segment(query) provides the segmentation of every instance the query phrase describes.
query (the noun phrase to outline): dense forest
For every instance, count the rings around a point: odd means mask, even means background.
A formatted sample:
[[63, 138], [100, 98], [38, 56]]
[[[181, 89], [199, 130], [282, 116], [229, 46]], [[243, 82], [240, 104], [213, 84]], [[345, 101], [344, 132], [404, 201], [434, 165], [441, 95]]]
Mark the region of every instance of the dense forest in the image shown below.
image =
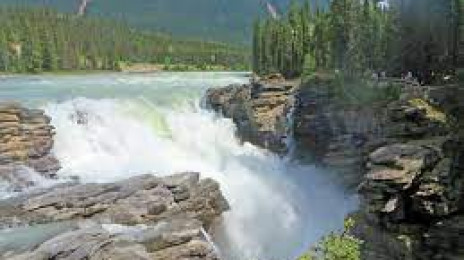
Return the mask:
[[294, 77], [320, 70], [337, 70], [351, 76], [383, 71], [391, 75], [397, 76], [409, 72], [427, 81], [437, 75], [450, 72], [459, 65], [459, 38], [461, 10], [463, 1], [457, 0], [394, 0], [381, 2], [374, 0], [333, 0], [328, 8], [311, 5], [308, 1], [302, 5], [293, 3], [286, 15], [278, 19], [270, 18], [256, 22], [254, 26], [253, 45], [253, 67], [256, 72], [262, 74], [280, 72], [287, 77]]
[[[191, 0], [91, 0], [87, 6], [84, 14], [91, 17], [101, 17], [127, 21], [129, 25], [139, 29], [165, 32], [178, 36], [197, 39], [219, 41], [249, 45], [253, 19], [257, 16], [264, 16], [267, 12], [266, 2], [269, 2], [279, 10], [285, 10], [289, 4], [290, 0]], [[42, 7], [46, 6], [66, 13], [77, 13], [80, 3], [84, 0], [1, 0], [0, 5], [13, 5]]]
[[45, 8], [34, 9], [15, 7], [0, 8], [0, 71], [21, 73], [63, 70], [118, 70], [123, 63], [150, 63], [168, 65], [176, 64], [191, 65], [199, 67], [214, 66], [231, 69], [246, 69], [249, 59], [246, 48], [231, 46], [219, 43], [175, 39], [169, 36], [150, 32], [142, 32], [132, 29], [124, 23], [104, 19], [79, 17], [72, 14], [64, 14]]

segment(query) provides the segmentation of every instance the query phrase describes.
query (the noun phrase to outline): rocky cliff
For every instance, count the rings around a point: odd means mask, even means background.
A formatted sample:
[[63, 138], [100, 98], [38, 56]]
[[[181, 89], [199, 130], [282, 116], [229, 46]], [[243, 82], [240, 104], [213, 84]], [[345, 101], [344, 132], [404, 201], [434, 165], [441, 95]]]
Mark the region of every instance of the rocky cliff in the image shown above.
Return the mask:
[[50, 118], [44, 114], [41, 110], [25, 108], [18, 104], [14, 103], [0, 103], [0, 181], [8, 182], [14, 189], [20, 189], [33, 184], [29, 176], [28, 170], [32, 170], [46, 177], [53, 177], [60, 167], [59, 163], [52, 153], [54, 129], [50, 124]]
[[463, 125], [464, 104], [460, 99], [464, 94], [459, 86], [425, 87], [405, 83], [396, 99], [378, 99], [368, 104], [347, 104], [335, 98], [327, 82], [318, 81], [316, 85], [286, 86], [286, 81], [279, 79], [269, 83], [269, 79], [262, 79], [243, 86], [231, 86], [221, 89], [213, 89], [208, 92], [207, 99], [209, 105], [227, 117], [232, 118], [237, 125], [238, 133], [244, 140], [279, 153], [286, 153], [284, 138], [293, 135], [297, 150], [295, 155], [304, 158], [309, 157], [312, 161], [335, 170], [359, 191], [361, 201], [360, 210], [353, 215], [357, 221], [353, 234], [363, 240], [363, 259], [463, 259], [464, 187]]
[[[402, 138], [373, 150], [366, 159], [366, 172], [360, 189], [363, 199], [361, 218], [364, 226], [360, 230], [359, 235], [368, 241], [365, 252], [368, 259], [389, 259], [393, 257], [405, 259], [464, 259], [463, 212], [464, 186], [463, 136], [458, 129], [462, 129], [462, 111], [464, 104], [454, 98], [464, 94], [462, 89], [450, 86], [429, 91], [425, 101], [411, 100], [408, 104], [415, 104], [414, 109], [406, 106], [399, 106], [392, 115], [397, 135]], [[404, 127], [404, 123], [412, 121], [423, 128], [414, 128]], [[369, 232], [367, 226], [383, 233], [380, 238], [373, 231]], [[386, 245], [394, 245], [395, 251]], [[432, 101], [436, 106], [431, 105]]]
[[333, 98], [328, 86], [328, 82], [320, 81], [322, 82], [308, 83], [304, 84], [296, 94], [296, 105], [294, 111], [294, 135], [297, 153], [299, 156], [325, 167], [329, 167], [340, 172], [342, 176], [351, 176], [356, 172], [361, 173], [363, 157], [369, 147], [375, 146], [382, 142], [384, 126], [388, 123], [385, 120], [385, 111], [382, 109], [377, 109], [385, 106], [387, 102], [382, 102], [376, 103], [371, 106], [341, 104]]
[[284, 80], [280, 75], [273, 75], [262, 79], [253, 79], [250, 84], [242, 85], [233, 85], [223, 88], [217, 88], [209, 89], [206, 94], [206, 102], [209, 107], [229, 118], [233, 120], [237, 127], [238, 135], [241, 139], [280, 154], [285, 154], [287, 151], [287, 143], [290, 133], [289, 113], [293, 107], [294, 103], [294, 94], [299, 82], [292, 82]]
[[366, 106], [342, 104], [331, 98], [324, 86], [313, 86], [300, 89], [297, 95], [297, 105], [295, 109], [295, 140], [301, 150], [311, 152], [319, 163], [334, 168], [355, 184], [359, 184], [359, 191], [361, 199], [360, 211], [355, 215], [358, 223], [354, 233], [364, 241], [363, 259], [460, 259], [464, 257], [462, 249], [464, 242], [462, 234], [463, 206], [463, 184], [462, 138], [456, 129], [461, 129], [462, 110], [458, 96], [464, 94], [461, 88], [452, 86], [436, 87], [421, 87], [421, 91], [403, 86], [400, 100], [374, 102]]

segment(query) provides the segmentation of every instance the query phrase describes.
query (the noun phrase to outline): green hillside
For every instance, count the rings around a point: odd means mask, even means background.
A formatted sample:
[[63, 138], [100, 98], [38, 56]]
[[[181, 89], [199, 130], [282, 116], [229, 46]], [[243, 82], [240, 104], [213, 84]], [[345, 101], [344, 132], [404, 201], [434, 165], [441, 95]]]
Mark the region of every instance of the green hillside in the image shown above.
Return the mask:
[[0, 8], [0, 72], [13, 72], [17, 73], [70, 70], [120, 70], [124, 64], [141, 63], [159, 64], [170, 67], [174, 65], [192, 66], [196, 68], [220, 67], [226, 69], [246, 69], [248, 62], [248, 49], [240, 47], [235, 47], [219, 43], [179, 39], [153, 32], [142, 32], [132, 29], [122, 22], [118, 22], [108, 19], [80, 17], [70, 14], [64, 14], [45, 8]]
[[[251, 43], [251, 32], [253, 20], [258, 16], [266, 14], [266, 0], [156, 0], [91, 0], [87, 10], [87, 15], [94, 15], [113, 18], [123, 19], [131, 25], [144, 29], [151, 29], [188, 37], [239, 43]], [[7, 5], [44, 5], [68, 12], [77, 12], [80, 0], [1, 0], [0, 4]], [[270, 0], [279, 9], [284, 9], [291, 0]]]

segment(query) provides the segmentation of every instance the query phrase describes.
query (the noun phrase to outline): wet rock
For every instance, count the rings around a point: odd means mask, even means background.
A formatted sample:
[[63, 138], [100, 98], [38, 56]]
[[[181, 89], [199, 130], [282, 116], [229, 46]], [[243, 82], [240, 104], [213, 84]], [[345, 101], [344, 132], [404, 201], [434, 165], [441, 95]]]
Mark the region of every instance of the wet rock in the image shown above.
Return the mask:
[[[20, 196], [0, 206], [0, 225], [12, 227], [65, 221], [72, 222], [92, 223], [90, 228], [87, 224], [69, 232], [61, 234], [37, 246], [33, 251], [15, 255], [12, 259], [174, 259], [219, 259], [214, 246], [208, 242], [206, 231], [214, 221], [220, 217], [223, 212], [229, 209], [228, 204], [221, 192], [218, 183], [210, 179], [200, 179], [198, 173], [185, 173], [166, 177], [156, 177], [152, 175], [141, 175], [118, 182], [105, 184], [64, 184]], [[181, 190], [182, 199], [177, 198]]]
[[[363, 167], [364, 155], [373, 147], [385, 143], [384, 128], [387, 114], [385, 110], [386, 102], [380, 102], [367, 106], [352, 104], [344, 104], [334, 98], [329, 86], [330, 82], [321, 81], [306, 83], [299, 88], [296, 97], [296, 105], [294, 111], [293, 129], [297, 155], [303, 160], [308, 160], [339, 171], [343, 177], [347, 177], [347, 181], [355, 186], [359, 184]], [[352, 177], [355, 172], [359, 173], [359, 176]]]
[[232, 119], [237, 126], [239, 136], [244, 140], [277, 153], [282, 154], [286, 153], [287, 148], [285, 141], [290, 133], [288, 118], [289, 113], [293, 107], [294, 103], [294, 98], [293, 94], [298, 84], [295, 82], [285, 81], [281, 76], [275, 75], [268, 78], [259, 79], [255, 79], [252, 83], [244, 85], [232, 85], [224, 88], [210, 89], [207, 91], [206, 98], [207, 105], [216, 111], [221, 112], [224, 116]]
[[100, 225], [95, 224], [90, 227], [82, 227], [75, 230], [64, 233], [44, 242], [31, 252], [8, 257], [11, 259], [18, 260], [27, 259], [41, 260], [56, 259], [87, 259], [91, 260], [118, 259], [122, 260], [131, 259], [149, 260], [160, 259], [172, 260], [185, 259], [219, 259], [212, 245], [208, 243], [201, 230], [201, 224], [193, 221], [185, 220], [174, 220], [176, 221], [164, 222], [153, 226], [133, 227], [118, 226], [116, 230], [112, 230], [116, 226]]
[[[28, 197], [22, 198], [19, 207], [24, 211], [24, 215], [35, 214], [56, 221], [93, 218], [103, 222], [122, 224], [141, 224], [153, 221], [181, 216], [188, 216], [201, 221], [207, 227], [224, 211], [228, 209], [228, 204], [222, 195], [218, 184], [210, 179], [198, 180], [198, 173], [187, 173], [172, 177], [167, 177], [165, 183], [163, 178], [155, 177], [151, 175], [144, 175], [128, 179], [121, 182], [109, 184], [78, 184], [52, 188], [47, 191]], [[181, 188], [183, 197], [179, 200], [177, 192]], [[177, 182], [172, 181], [177, 178]]]
[[179, 219], [174, 219], [167, 222], [166, 221], [162, 221], [152, 228], [149, 228], [139, 235], [140, 238], [138, 240], [142, 242], [146, 247], [149, 252], [153, 252], [163, 250], [172, 247], [180, 245], [185, 244], [196, 238], [200, 238], [203, 236], [202, 229], [203, 228], [201, 222], [197, 220]]
[[18, 189], [32, 185], [29, 180], [25, 180], [22, 183], [24, 167], [28, 167], [38, 173], [48, 177], [52, 176], [60, 169], [60, 165], [58, 161], [52, 154], [54, 130], [50, 123], [50, 118], [44, 114], [42, 110], [24, 108], [20, 104], [14, 103], [0, 103], [0, 181], [9, 182], [13, 182], [13, 189]]

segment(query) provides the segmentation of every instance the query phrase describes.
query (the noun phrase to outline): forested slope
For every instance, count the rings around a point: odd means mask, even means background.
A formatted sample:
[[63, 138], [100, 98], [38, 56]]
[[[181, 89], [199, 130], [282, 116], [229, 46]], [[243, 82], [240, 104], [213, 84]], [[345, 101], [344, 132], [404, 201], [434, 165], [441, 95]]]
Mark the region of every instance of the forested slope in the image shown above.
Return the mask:
[[[91, 0], [86, 9], [86, 15], [110, 18], [123, 19], [136, 28], [160, 31], [180, 36], [210, 40], [215, 40], [237, 43], [247, 43], [251, 41], [252, 22], [258, 16], [266, 15], [268, 2], [275, 6], [277, 10], [284, 10], [292, 0], [194, 0], [95, 0]], [[81, 0], [1, 0], [0, 5], [46, 6], [66, 12], [77, 13]], [[327, 0], [319, 0], [324, 3]]]
[[333, 0], [328, 8], [323, 10], [309, 4], [301, 5], [293, 5], [283, 19], [265, 19], [255, 24], [254, 37], [254, 69], [261, 74], [280, 72], [289, 77], [298, 76], [305, 72], [310, 73], [319, 70], [337, 70], [345, 72], [345, 74], [358, 76], [369, 72], [382, 71], [398, 76], [409, 71], [419, 78], [426, 79], [457, 67], [458, 48], [460, 29], [459, 21], [461, 16], [459, 5], [460, 1], [454, 0], [391, 0], [387, 6], [380, 5], [374, 0]]
[[140, 32], [131, 28], [124, 23], [105, 19], [78, 17], [73, 14], [64, 14], [45, 8], [36, 9], [20, 8], [0, 8], [0, 71], [15, 72], [34, 72], [64, 70], [89, 70], [94, 69], [113, 70], [118, 69], [122, 63], [133, 62], [141, 62], [163, 64], [189, 64], [198, 66], [211, 65], [223, 66], [227, 68], [245, 68], [248, 63], [248, 49], [239, 47], [232, 47], [225, 44], [197, 41], [178, 40], [165, 35], [147, 32]]

